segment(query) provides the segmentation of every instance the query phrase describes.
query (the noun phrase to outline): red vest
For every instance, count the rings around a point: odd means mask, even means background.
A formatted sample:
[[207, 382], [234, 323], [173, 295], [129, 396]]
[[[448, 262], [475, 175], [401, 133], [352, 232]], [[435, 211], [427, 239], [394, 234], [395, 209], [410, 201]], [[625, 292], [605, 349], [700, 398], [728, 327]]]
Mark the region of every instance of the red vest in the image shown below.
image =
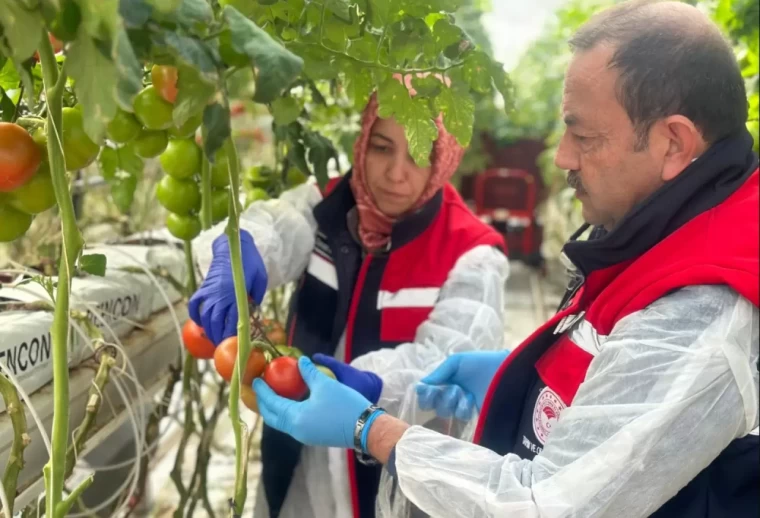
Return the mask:
[[[502, 454], [514, 453], [528, 459], [540, 452], [562, 410], [571, 405], [578, 389], [585, 379], [589, 365], [619, 321], [673, 291], [687, 286], [716, 284], [729, 286], [755, 305], [759, 305], [760, 221], [758, 210], [760, 199], [759, 174], [756, 169], [743, 184], [723, 202], [693, 218], [640, 256], [591, 273], [566, 306], [513, 351], [496, 374], [486, 396], [474, 440]], [[706, 481], [698, 481], [706, 487], [675, 505], [669, 505], [665, 516], [722, 516], [719, 511], [706, 512], [699, 502], [708, 499], [702, 490], [717, 493]], [[757, 462], [757, 436], [749, 436], [750, 446]], [[746, 458], [747, 444], [734, 446]], [[727, 491], [733, 498], [736, 486]], [[756, 468], [748, 477], [758, 477]], [[745, 480], [734, 485], [744, 487]], [[572, 333], [566, 332], [577, 323]]]

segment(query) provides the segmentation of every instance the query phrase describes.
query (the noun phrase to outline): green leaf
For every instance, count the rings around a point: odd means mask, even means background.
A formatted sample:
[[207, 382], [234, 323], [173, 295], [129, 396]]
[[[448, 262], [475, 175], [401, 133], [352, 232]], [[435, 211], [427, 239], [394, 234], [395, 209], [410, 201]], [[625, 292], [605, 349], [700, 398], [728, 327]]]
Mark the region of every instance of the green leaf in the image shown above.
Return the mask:
[[114, 203], [121, 213], [127, 215], [129, 214], [134, 198], [138, 182], [137, 177], [124, 172], [117, 172], [115, 179], [111, 184], [111, 197]]
[[105, 128], [117, 111], [117, 105], [115, 95], [117, 84], [117, 69], [106, 52], [93, 41], [86, 32], [80, 30], [76, 40], [72, 43], [68, 51], [67, 64], [70, 77], [74, 80], [74, 88], [78, 99], [83, 111], [84, 128], [88, 136], [96, 143], [102, 142], [105, 132]]
[[218, 79], [218, 70], [210, 48], [204, 43], [197, 39], [184, 36], [168, 30], [162, 34], [165, 43], [171, 48], [178, 60], [198, 70], [204, 80], [208, 83], [215, 84]]
[[426, 54], [433, 53], [435, 44], [430, 30], [425, 22], [420, 19], [407, 16], [402, 20], [393, 24], [389, 30], [390, 36], [390, 54], [394, 63], [400, 66], [415, 62]]
[[463, 69], [464, 78], [468, 81], [472, 89], [479, 93], [488, 93], [491, 91], [492, 67], [492, 63], [489, 57], [481, 51], [475, 51], [469, 55], [464, 64]]
[[251, 58], [258, 71], [254, 101], [261, 103], [269, 103], [278, 97], [300, 74], [303, 68], [303, 60], [286, 49], [270, 37], [267, 33], [230, 6], [225, 6], [223, 15], [229, 26], [232, 37], [232, 44], [234, 49], [245, 54]]
[[216, 152], [222, 147], [224, 143], [231, 135], [230, 118], [229, 108], [223, 106], [217, 102], [206, 107], [203, 114], [203, 125], [206, 130], [205, 145], [205, 150], [206, 156], [212, 158], [216, 156]]
[[114, 48], [113, 50], [114, 62], [118, 76], [116, 88], [116, 101], [123, 110], [131, 111], [133, 102], [135, 97], [142, 88], [142, 67], [135, 54], [126, 31], [122, 28], [119, 28], [114, 39]]
[[394, 115], [401, 116], [403, 111], [407, 108], [411, 100], [408, 90], [397, 80], [393, 78], [389, 78], [378, 86], [378, 101], [379, 105], [378, 112], [379, 116], [383, 118], [392, 118]]
[[368, 9], [370, 13], [370, 23], [375, 27], [380, 28], [384, 28], [400, 18], [400, 0], [369, 0], [368, 5]]
[[353, 101], [354, 107], [358, 110], [363, 110], [370, 98], [374, 85], [372, 76], [359, 66], [350, 61], [346, 60], [343, 67], [344, 77], [343, 83], [349, 98]]
[[79, 259], [79, 269], [92, 275], [101, 276], [105, 276], [106, 271], [107, 259], [105, 255], [101, 254], [90, 254], [88, 255], [82, 255]]
[[452, 134], [461, 146], [466, 147], [469, 145], [472, 137], [475, 114], [475, 104], [468, 92], [458, 92], [450, 88], [443, 88], [439, 95], [436, 97], [434, 102], [436, 111], [443, 114], [443, 123], [448, 132]]
[[179, 23], [188, 26], [195, 24], [207, 24], [213, 22], [213, 12], [207, 0], [183, 0], [179, 8], [175, 14]]
[[416, 76], [412, 78], [412, 86], [416, 91], [418, 96], [430, 98], [438, 95], [442, 91], [444, 85], [437, 77], [433, 76], [419, 77]]
[[21, 3], [15, 0], [0, 0], [0, 32], [8, 41], [10, 48], [5, 48], [5, 45], [0, 44], [0, 50], [5, 55], [22, 61], [32, 56], [39, 45], [42, 36], [43, 20], [39, 11], [26, 9]]
[[324, 0], [326, 8], [333, 12], [336, 15], [346, 21], [350, 21], [351, 17], [350, 11], [350, 7], [352, 3], [348, 0]]
[[508, 75], [504, 69], [503, 63], [498, 62], [492, 62], [490, 68], [493, 81], [496, 88], [502, 96], [504, 101], [504, 108], [507, 113], [511, 112], [514, 108], [514, 87]]
[[132, 28], [140, 27], [147, 23], [152, 16], [153, 12], [153, 7], [145, 0], [120, 0], [119, 7], [119, 13], [127, 27]]
[[16, 89], [19, 85], [20, 77], [16, 69], [13, 64], [12, 60], [8, 59], [0, 69], [0, 86], [6, 90]]
[[411, 16], [420, 17], [424, 17], [430, 13], [445, 12], [450, 13], [454, 13], [468, 1], [466, 0], [415, 0], [404, 6], [405, 12]]
[[192, 116], [201, 112], [216, 93], [215, 84], [210, 84], [206, 82], [195, 68], [184, 66], [178, 67], [178, 79], [177, 84], [178, 92], [173, 111], [173, 119], [175, 126], [181, 126], [187, 122]]
[[302, 172], [307, 175], [311, 175], [311, 171], [306, 160], [306, 150], [304, 146], [301, 142], [296, 141], [290, 143], [287, 156], [288, 160], [292, 163]]
[[143, 173], [144, 163], [143, 159], [139, 157], [131, 146], [128, 145], [120, 148], [103, 147], [98, 157], [98, 161], [101, 173], [105, 180], [110, 181], [116, 178], [119, 171], [123, 171], [137, 178], [141, 177]]
[[276, 124], [281, 125], [287, 125], [297, 120], [301, 112], [301, 107], [297, 100], [292, 97], [281, 97], [274, 101], [271, 106], [271, 110]]
[[323, 188], [327, 185], [329, 178], [327, 169], [329, 161], [333, 158], [337, 159], [337, 154], [330, 140], [321, 135], [307, 130], [303, 135], [305, 145], [309, 148], [308, 157], [314, 168], [314, 174], [320, 187]]
[[445, 51], [450, 45], [458, 44], [464, 37], [462, 30], [458, 27], [450, 22], [446, 19], [440, 19], [435, 24], [433, 28], [433, 36], [435, 43], [435, 52], [439, 54]]
[[431, 112], [429, 104], [426, 99], [416, 98], [410, 100], [409, 106], [403, 113], [400, 120], [397, 115], [397, 120], [404, 126], [409, 148], [409, 153], [418, 165], [422, 167], [427, 167], [430, 163], [430, 156], [433, 144], [438, 136], [438, 129], [431, 117]]

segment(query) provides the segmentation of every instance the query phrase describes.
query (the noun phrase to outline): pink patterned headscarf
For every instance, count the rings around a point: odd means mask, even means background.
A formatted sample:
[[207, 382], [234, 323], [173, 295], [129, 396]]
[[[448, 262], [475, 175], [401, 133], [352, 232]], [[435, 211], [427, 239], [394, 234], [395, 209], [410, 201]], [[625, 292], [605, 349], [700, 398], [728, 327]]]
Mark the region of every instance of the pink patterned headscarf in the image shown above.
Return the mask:
[[[397, 220], [388, 216], [379, 210], [367, 185], [365, 163], [367, 150], [372, 128], [378, 118], [378, 104], [376, 94], [372, 95], [362, 115], [360, 134], [354, 145], [354, 155], [353, 174], [350, 180], [350, 186], [357, 204], [359, 216], [359, 236], [365, 248], [371, 251], [381, 249], [388, 244], [393, 226]], [[445, 130], [440, 114], [435, 122], [438, 128], [438, 138], [434, 143], [431, 158], [431, 174], [427, 185], [411, 211], [415, 211], [427, 203], [450, 179], [459, 165], [465, 150], [458, 143], [455, 138]], [[412, 96], [416, 93], [411, 86], [411, 76], [407, 76], [404, 81]]]

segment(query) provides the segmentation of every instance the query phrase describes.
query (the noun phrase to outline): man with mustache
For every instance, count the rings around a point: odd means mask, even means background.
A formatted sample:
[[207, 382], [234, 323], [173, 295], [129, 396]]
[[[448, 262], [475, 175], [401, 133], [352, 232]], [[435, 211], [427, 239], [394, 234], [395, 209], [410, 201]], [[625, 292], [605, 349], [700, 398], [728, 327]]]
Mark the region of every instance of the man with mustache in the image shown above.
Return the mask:
[[681, 2], [625, 2], [595, 16], [569, 41], [574, 54], [566, 75], [562, 114], [567, 127], [557, 152], [556, 165], [569, 171], [568, 182], [576, 191], [586, 223], [563, 248], [574, 277], [558, 313], [512, 352], [462, 353], [449, 357], [418, 386], [420, 405], [449, 416], [461, 401], [475, 401], [480, 414], [472, 445], [388, 416], [353, 391], [322, 375], [304, 358], [299, 365], [312, 393], [303, 403], [278, 398], [261, 379], [254, 384], [265, 421], [304, 442], [352, 448], [385, 464], [404, 496], [431, 517], [754, 517], [760, 513], [758, 412], [759, 271], [758, 160], [746, 129], [747, 105], [744, 82], [731, 49], [716, 26], [697, 9]]

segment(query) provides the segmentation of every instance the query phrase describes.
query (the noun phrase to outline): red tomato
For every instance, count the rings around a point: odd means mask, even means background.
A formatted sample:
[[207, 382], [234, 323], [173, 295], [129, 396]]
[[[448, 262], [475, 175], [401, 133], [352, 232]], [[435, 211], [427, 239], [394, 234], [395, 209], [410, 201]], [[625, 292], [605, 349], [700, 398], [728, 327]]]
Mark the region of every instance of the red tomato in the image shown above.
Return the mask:
[[[228, 382], [231, 380], [238, 352], [238, 341], [237, 337], [229, 337], [220, 343], [214, 354], [214, 363], [217, 371], [224, 380]], [[261, 350], [253, 348], [249, 355], [245, 370], [242, 374], [241, 382], [245, 386], [250, 386], [255, 378], [260, 376], [265, 369], [267, 364], [265, 356]]]
[[178, 93], [177, 85], [178, 75], [178, 71], [176, 67], [159, 65], [154, 65], [151, 70], [151, 77], [153, 85], [159, 93], [160, 96], [168, 102], [174, 104]]
[[41, 151], [27, 131], [17, 124], [0, 122], [0, 192], [10, 192], [27, 182], [37, 171], [42, 158]]
[[264, 381], [271, 387], [274, 392], [283, 397], [294, 400], [301, 400], [306, 395], [308, 388], [300, 374], [298, 366], [298, 360], [291, 357], [279, 357], [272, 360], [265, 370], [263, 377]]
[[202, 327], [197, 325], [194, 321], [188, 320], [184, 325], [182, 331], [182, 337], [185, 347], [192, 356], [198, 359], [210, 359], [214, 357], [215, 348], [213, 344], [207, 337]]

